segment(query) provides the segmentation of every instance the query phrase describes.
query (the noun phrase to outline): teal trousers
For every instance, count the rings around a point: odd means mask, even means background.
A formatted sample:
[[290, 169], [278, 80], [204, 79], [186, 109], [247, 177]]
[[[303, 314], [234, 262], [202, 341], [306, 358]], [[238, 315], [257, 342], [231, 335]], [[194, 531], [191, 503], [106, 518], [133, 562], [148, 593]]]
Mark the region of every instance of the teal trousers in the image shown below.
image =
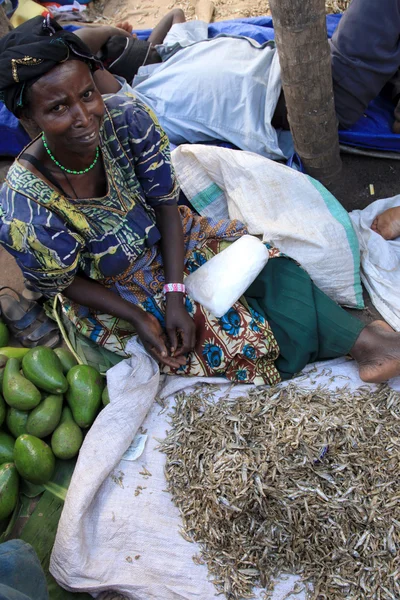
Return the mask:
[[275, 364], [283, 380], [291, 378], [294, 374], [298, 373], [309, 363], [339, 357], [349, 353], [365, 324], [350, 315], [320, 290], [312, 281], [308, 274], [291, 259], [281, 257], [269, 260], [264, 269], [246, 292], [245, 297], [250, 307], [257, 311], [268, 320], [280, 349], [280, 355]]

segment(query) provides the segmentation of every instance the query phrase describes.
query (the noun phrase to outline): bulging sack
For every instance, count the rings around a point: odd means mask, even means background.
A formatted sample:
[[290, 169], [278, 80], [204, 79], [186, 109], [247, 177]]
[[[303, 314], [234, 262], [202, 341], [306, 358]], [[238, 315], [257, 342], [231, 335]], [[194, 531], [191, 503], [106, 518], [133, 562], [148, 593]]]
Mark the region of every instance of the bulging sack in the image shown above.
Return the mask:
[[186, 290], [189, 296], [206, 308], [216, 317], [222, 317], [245, 292], [260, 273], [268, 261], [269, 254], [265, 245], [256, 237], [249, 235], [244, 235], [221, 252], [213, 257], [198, 269], [187, 277], [185, 281]]

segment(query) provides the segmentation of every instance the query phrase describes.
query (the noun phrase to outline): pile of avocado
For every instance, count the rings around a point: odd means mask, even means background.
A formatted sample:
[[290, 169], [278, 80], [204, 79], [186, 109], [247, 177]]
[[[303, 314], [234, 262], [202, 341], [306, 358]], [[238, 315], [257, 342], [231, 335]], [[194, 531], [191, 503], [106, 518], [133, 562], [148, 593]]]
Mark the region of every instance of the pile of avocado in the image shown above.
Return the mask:
[[[6, 518], [14, 511], [18, 498], [20, 477], [34, 484], [45, 484], [51, 479], [55, 466], [55, 459], [69, 459], [75, 457], [78, 453], [83, 441], [83, 430], [87, 430], [96, 418], [103, 400], [105, 406], [109, 401], [104, 379], [96, 369], [87, 365], [78, 364], [71, 352], [62, 348], [53, 350], [43, 345], [29, 350], [0, 348], [0, 425], [0, 521]], [[10, 350], [7, 357], [1, 354], [2, 351]], [[20, 354], [24, 354], [22, 359], [11, 356]]]

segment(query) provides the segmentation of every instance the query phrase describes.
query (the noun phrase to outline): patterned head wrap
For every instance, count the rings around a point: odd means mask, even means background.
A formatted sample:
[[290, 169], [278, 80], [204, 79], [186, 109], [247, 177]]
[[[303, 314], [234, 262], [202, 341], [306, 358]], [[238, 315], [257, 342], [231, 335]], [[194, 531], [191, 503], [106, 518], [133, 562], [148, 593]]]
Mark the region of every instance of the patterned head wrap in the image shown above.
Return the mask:
[[86, 61], [92, 70], [102, 67], [100, 62], [91, 53], [87, 46], [73, 33], [63, 30], [59, 24], [48, 16], [38, 16], [24, 23], [0, 39], [0, 99], [12, 113], [16, 114], [24, 105], [24, 99], [26, 87], [32, 84], [58, 64], [73, 58]]

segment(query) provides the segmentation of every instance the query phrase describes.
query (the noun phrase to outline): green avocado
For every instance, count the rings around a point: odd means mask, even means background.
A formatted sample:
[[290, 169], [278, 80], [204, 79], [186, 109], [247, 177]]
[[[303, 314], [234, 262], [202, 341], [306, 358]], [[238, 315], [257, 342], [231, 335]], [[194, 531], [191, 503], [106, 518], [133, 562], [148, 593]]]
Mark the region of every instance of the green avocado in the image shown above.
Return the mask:
[[0, 347], [3, 347], [8, 345], [9, 341], [9, 333], [8, 329], [6, 325], [3, 321], [0, 320]]
[[105, 387], [104, 388], [102, 394], [102, 402], [104, 406], [105, 406], [110, 403], [110, 399], [109, 397], [108, 390], [107, 386]]
[[53, 433], [51, 440], [51, 445], [53, 452], [57, 458], [66, 460], [75, 457], [78, 453], [83, 441], [83, 435], [81, 430], [72, 417], [72, 413], [68, 407], [64, 407], [63, 409], [60, 423]]
[[23, 434], [16, 439], [14, 451], [14, 461], [19, 474], [28, 481], [35, 484], [43, 484], [49, 481], [53, 474], [55, 466], [55, 458], [51, 449], [44, 441], [34, 436], [27, 434]]
[[78, 364], [73, 354], [68, 350], [64, 348], [55, 348], [54, 351], [59, 359], [61, 364], [64, 375], [66, 375], [70, 369]]
[[97, 415], [101, 402], [102, 392], [104, 385], [104, 381], [99, 372], [94, 368], [88, 365], [77, 365], [68, 371], [67, 378], [69, 386], [66, 396], [67, 401], [71, 409], [74, 420], [81, 428], [87, 428], [91, 426]]
[[14, 455], [15, 439], [10, 435], [0, 430], [0, 465], [4, 463], [13, 462], [14, 460]]
[[63, 396], [54, 394], [46, 397], [36, 408], [32, 410], [28, 417], [26, 429], [27, 433], [40, 438], [44, 438], [52, 433], [60, 422], [63, 400]]
[[41, 400], [41, 396], [40, 392], [33, 383], [20, 374], [20, 361], [15, 358], [9, 358], [6, 364], [5, 369], [3, 383], [3, 394], [4, 398], [9, 405], [20, 410], [29, 410], [37, 406]]
[[9, 357], [3, 356], [5, 355], [0, 354], [0, 390], [2, 390], [4, 376], [5, 366], [7, 362], [8, 358]]
[[6, 416], [7, 410], [7, 406], [1, 394], [0, 395], [0, 426], [4, 423]]
[[30, 411], [23, 411], [10, 407], [9, 408], [7, 414], [6, 423], [8, 428], [12, 435], [16, 438], [26, 432], [26, 426]]
[[0, 466], [0, 520], [7, 518], [13, 511], [17, 503], [19, 487], [19, 478], [17, 470], [13, 463], [7, 463]]
[[64, 394], [68, 386], [66, 378], [64, 377], [61, 363], [57, 355], [51, 348], [44, 346], [38, 346], [32, 349], [22, 358], [22, 368], [25, 377], [39, 388], [53, 394]]

